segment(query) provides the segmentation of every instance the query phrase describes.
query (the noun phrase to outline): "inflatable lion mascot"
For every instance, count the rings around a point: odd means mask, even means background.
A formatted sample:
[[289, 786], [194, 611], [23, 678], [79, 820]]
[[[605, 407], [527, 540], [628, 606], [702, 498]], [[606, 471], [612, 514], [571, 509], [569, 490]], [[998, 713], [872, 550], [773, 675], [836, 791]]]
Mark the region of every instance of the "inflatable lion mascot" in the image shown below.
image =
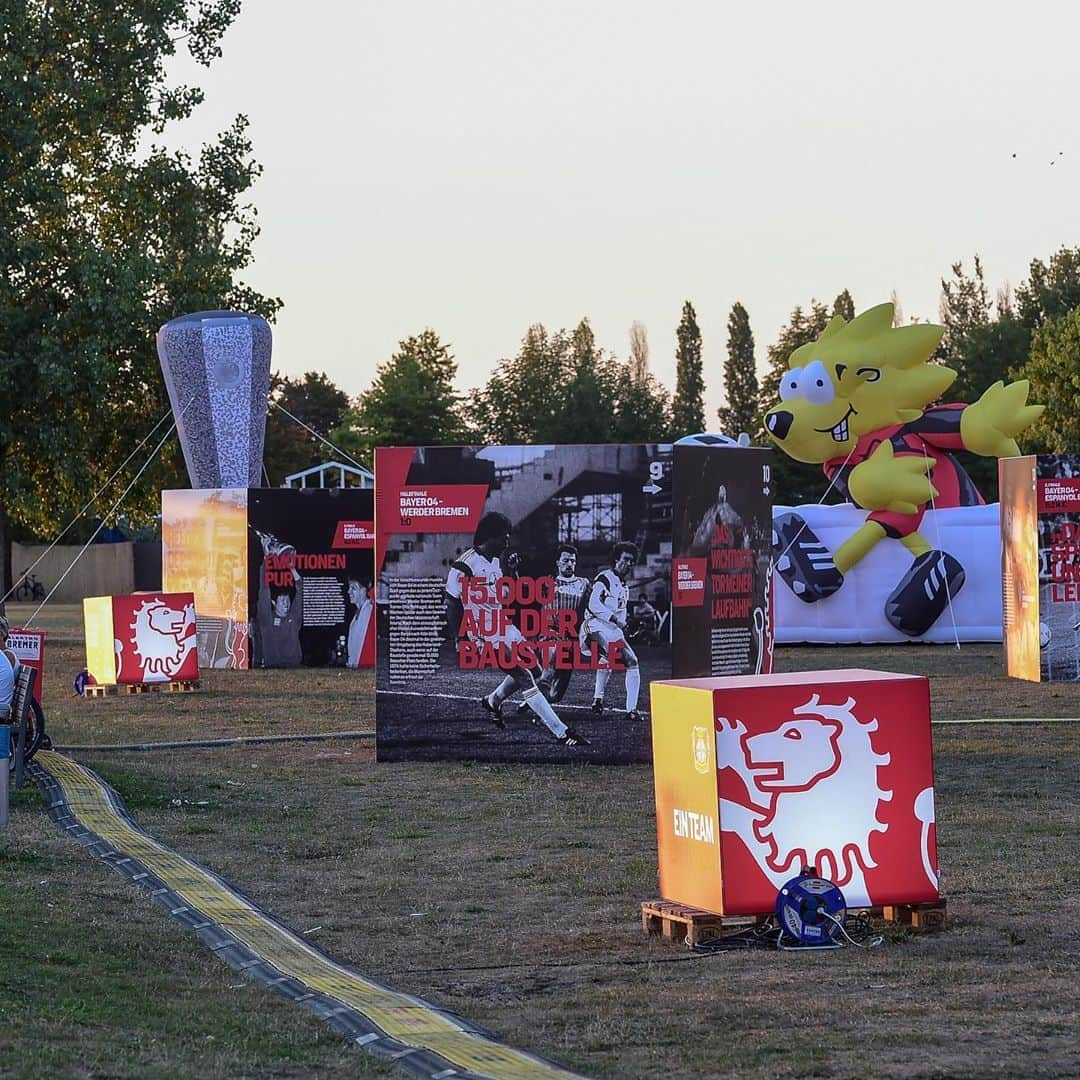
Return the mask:
[[886, 302], [848, 321], [836, 315], [817, 340], [793, 351], [780, 385], [780, 402], [765, 414], [765, 429], [780, 449], [799, 462], [821, 463], [833, 487], [868, 514], [865, 523], [830, 553], [796, 513], [781, 515], [773, 525], [777, 573], [808, 604], [833, 594], [843, 585], [844, 575], [882, 539], [898, 540], [911, 554], [913, 562], [886, 602], [885, 616], [897, 630], [914, 638], [925, 633], [964, 584], [964, 568], [953, 554], [936, 550], [919, 532], [925, 510], [979, 504], [984, 501], [951, 451], [964, 450], [983, 456], [1006, 457], [1020, 453], [1015, 438], [1041, 414], [1043, 406], [1027, 404], [1028, 382], [995, 383], [973, 404], [933, 404], [957, 377], [952, 369], [929, 362], [945, 330], [934, 325], [893, 326], [893, 305]]

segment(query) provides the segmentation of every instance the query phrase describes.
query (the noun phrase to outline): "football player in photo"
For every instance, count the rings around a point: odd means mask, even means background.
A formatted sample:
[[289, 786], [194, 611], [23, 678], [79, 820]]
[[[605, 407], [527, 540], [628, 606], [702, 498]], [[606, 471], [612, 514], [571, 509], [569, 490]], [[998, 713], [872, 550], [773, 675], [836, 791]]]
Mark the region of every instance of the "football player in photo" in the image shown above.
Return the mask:
[[[575, 625], [581, 627], [590, 588], [590, 579], [576, 574], [578, 551], [573, 545], [562, 543], [556, 549], [555, 580], [555, 593], [552, 602], [544, 608], [543, 623], [547, 626], [557, 626], [561, 624], [559, 613], [573, 611], [576, 616]], [[537, 683], [548, 702], [559, 703], [564, 696], [573, 672], [572, 666], [554, 667], [554, 658], [544, 669]], [[550, 636], [547, 641], [555, 646], [566, 643]], [[518, 713], [526, 712], [528, 705], [523, 701], [518, 707]]]
[[[638, 551], [635, 543], [619, 542], [612, 550], [612, 568], [601, 571], [594, 581], [589, 596], [581, 636], [610, 664], [610, 647], [617, 643], [621, 645], [621, 661], [625, 665], [626, 715], [628, 720], [636, 721], [642, 719], [636, 707], [640, 690], [640, 671], [637, 657], [625, 638], [629, 592], [626, 581], [638, 559]], [[603, 699], [612, 668], [601, 667], [596, 669], [593, 711], [599, 715], [604, 711]]]
[[[499, 512], [488, 512], [480, 519], [474, 534], [473, 545], [453, 561], [446, 582], [450, 623], [456, 634], [467, 613], [473, 626], [492, 632], [470, 632], [469, 636], [479, 644], [514, 645], [525, 640], [519, 629], [501, 617], [503, 607], [497, 594], [496, 581], [513, 574], [511, 566], [504, 570], [501, 560], [508, 547], [512, 528], [509, 519]], [[499, 729], [505, 728], [502, 710], [504, 700], [517, 690], [522, 690], [524, 703], [563, 745], [571, 747], [588, 744], [586, 740], [558, 717], [540, 689], [533, 671], [519, 665], [507, 674], [493, 691], [480, 699], [480, 705]]]

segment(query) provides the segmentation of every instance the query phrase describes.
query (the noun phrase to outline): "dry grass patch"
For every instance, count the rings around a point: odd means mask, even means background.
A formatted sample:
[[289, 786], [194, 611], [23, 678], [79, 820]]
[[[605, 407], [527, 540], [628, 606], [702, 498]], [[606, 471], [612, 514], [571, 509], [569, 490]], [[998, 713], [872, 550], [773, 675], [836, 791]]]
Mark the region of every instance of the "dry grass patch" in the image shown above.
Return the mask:
[[[79, 756], [125, 794], [139, 822], [164, 841], [215, 870], [329, 953], [368, 974], [458, 1010], [513, 1044], [547, 1054], [590, 1075], [618, 1077], [928, 1076], [995, 1077], [1080, 1075], [1075, 1037], [1077, 756], [1080, 726], [1046, 725], [935, 728], [939, 856], [951, 919], [946, 931], [921, 937], [896, 929], [883, 949], [818, 954], [734, 953], [703, 959], [641, 933], [638, 904], [656, 894], [655, 823], [650, 769], [456, 764], [376, 765], [362, 743], [333, 743]], [[48, 1053], [46, 1073], [95, 1075], [334, 1075], [374, 1068], [306, 1014], [241, 981], [115, 876], [53, 830], [39, 803], [21, 795], [13, 830], [0, 838], [0, 895], [10, 899], [17, 920], [0, 953], [0, 1046], [5, 1064]], [[297, 685], [284, 673], [209, 673], [209, 692], [173, 703], [164, 697], [73, 703], [63, 731], [68, 740], [96, 712], [103, 741], [150, 737], [146, 728], [200, 736], [205, 731], [282, 730], [306, 715], [313, 730], [360, 726], [347, 712], [370, 718], [370, 684], [354, 678], [344, 711], [334, 673], [306, 673]], [[1004, 679], [997, 646], [907, 647], [891, 649], [779, 649], [779, 670], [855, 667], [930, 673], [936, 718], [1078, 715], [1080, 686], [1035, 686]], [[56, 1002], [82, 996], [94, 1007], [90, 1020], [56, 1009]], [[315, 693], [327, 694], [324, 719], [310, 702]]]

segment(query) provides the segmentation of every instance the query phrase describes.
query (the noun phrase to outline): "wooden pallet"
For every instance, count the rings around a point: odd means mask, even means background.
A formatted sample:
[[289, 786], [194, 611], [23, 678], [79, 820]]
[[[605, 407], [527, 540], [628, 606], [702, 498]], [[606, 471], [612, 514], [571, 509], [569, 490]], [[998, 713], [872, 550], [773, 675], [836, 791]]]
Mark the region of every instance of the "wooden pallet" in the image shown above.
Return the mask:
[[872, 918], [878, 917], [887, 924], [910, 927], [915, 930], [928, 931], [942, 928], [946, 922], [947, 904], [945, 897], [936, 901], [909, 905], [893, 905], [872, 909], [867, 912]]
[[84, 687], [83, 699], [96, 698], [120, 694], [133, 695], [151, 692], [171, 692], [184, 693], [198, 691], [201, 684], [196, 680], [176, 680], [169, 682], [108, 685], [90, 684]]
[[724, 916], [686, 905], [664, 900], [654, 900], [641, 903], [642, 928], [649, 935], [660, 935], [675, 942], [686, 941], [690, 944], [695, 944], [715, 938], [723, 934], [763, 923], [769, 916]]
[[[686, 905], [664, 900], [654, 900], [641, 903], [642, 928], [649, 935], [659, 935], [676, 942], [685, 941], [695, 944], [715, 938], [723, 934], [766, 922], [771, 918], [770, 914], [743, 916], [725, 916]], [[902, 926], [921, 931], [940, 929], [946, 922], [947, 901], [943, 898], [935, 902], [905, 905], [891, 905], [866, 909], [849, 909], [850, 914], [867, 916], [873, 921], [893, 926]]]

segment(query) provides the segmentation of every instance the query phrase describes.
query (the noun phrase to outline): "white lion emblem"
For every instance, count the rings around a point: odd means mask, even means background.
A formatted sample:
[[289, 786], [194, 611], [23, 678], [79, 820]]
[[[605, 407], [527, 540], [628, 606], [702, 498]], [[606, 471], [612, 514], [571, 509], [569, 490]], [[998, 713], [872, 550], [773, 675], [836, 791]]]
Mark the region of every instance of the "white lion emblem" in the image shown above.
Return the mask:
[[743, 722], [718, 718], [717, 765], [733, 769], [744, 782], [750, 806], [721, 800], [721, 827], [738, 835], [765, 875], [778, 888], [804, 865], [815, 865], [819, 874], [841, 887], [850, 906], [870, 906], [864, 872], [877, 865], [870, 852], [871, 836], [888, 828], [877, 817], [879, 804], [892, 800], [892, 792], [878, 786], [878, 769], [889, 764], [890, 756], [875, 753], [870, 736], [878, 727], [876, 719], [861, 723], [851, 711], [856, 703], [852, 697], [841, 705], [823, 705], [817, 693], [793, 711], [794, 718], [767, 732], [748, 737]]
[[146, 681], [166, 681], [176, 676], [182, 668], [189, 654], [196, 646], [194, 605], [188, 604], [181, 611], [171, 607], [159, 599], [144, 600], [136, 611], [130, 628], [133, 632], [130, 640], [140, 661]]

